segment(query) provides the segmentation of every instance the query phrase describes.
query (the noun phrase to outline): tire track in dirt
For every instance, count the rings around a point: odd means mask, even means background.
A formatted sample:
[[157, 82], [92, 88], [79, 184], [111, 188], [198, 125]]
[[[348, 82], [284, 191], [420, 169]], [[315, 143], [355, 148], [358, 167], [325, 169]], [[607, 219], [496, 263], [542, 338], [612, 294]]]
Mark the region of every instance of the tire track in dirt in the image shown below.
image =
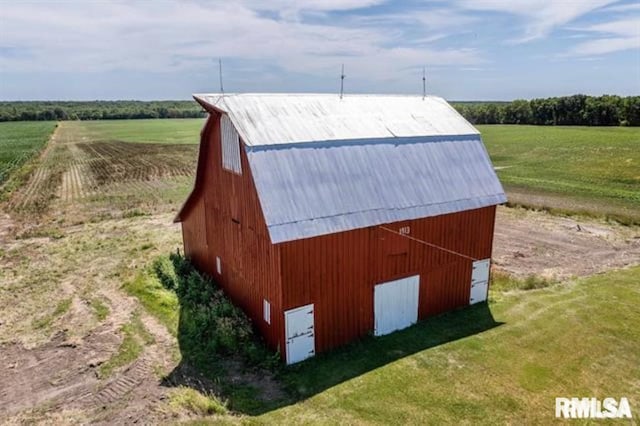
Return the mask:
[[[174, 365], [170, 355], [174, 349], [174, 341], [165, 328], [143, 312], [142, 318], [147, 330], [154, 337], [154, 343], [146, 347], [141, 355], [130, 364], [115, 371], [109, 380], [98, 379], [97, 368], [116, 353], [120, 340], [117, 330], [130, 319], [133, 312], [139, 308], [136, 300], [118, 293], [117, 289], [102, 289], [99, 294], [108, 298], [112, 313], [106, 321], [77, 341], [70, 341], [65, 333], [59, 333], [49, 342], [32, 350], [17, 344], [0, 347], [0, 353], [5, 361], [6, 370], [0, 374], [0, 417], [10, 417], [28, 409], [46, 404], [53, 411], [81, 410], [95, 418], [105, 411], [124, 406], [139, 413], [149, 412], [168, 391], [160, 385], [160, 378], [156, 376], [154, 368], [168, 370]], [[130, 399], [132, 391], [140, 392], [144, 397]], [[109, 423], [118, 420], [118, 408], [109, 419]]]

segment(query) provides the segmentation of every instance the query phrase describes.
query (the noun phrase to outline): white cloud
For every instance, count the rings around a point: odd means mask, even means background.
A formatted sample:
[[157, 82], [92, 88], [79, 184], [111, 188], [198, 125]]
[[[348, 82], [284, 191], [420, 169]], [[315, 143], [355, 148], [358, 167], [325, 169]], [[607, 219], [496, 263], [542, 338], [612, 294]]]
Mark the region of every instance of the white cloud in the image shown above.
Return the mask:
[[[398, 31], [384, 25], [351, 25], [351, 21], [333, 22], [328, 19], [304, 20], [305, 13], [327, 13], [334, 10], [346, 10], [373, 5], [381, 0], [362, 0], [303, 2], [280, 0], [272, 2], [245, 1], [235, 2], [172, 1], [152, 2], [71, 2], [49, 3], [4, 3], [0, 11], [0, 69], [7, 71], [91, 71], [120, 70], [161, 71], [212, 67], [216, 57], [243, 59], [281, 68], [290, 71], [322, 75], [344, 61], [352, 74], [360, 74], [374, 80], [388, 78], [403, 70], [436, 60], [443, 64], [473, 64], [481, 62], [480, 52], [467, 48], [429, 48], [403, 39]], [[23, 55], [2, 55], [2, 48], [23, 51]], [[436, 28], [437, 22], [423, 24]]]
[[618, 37], [612, 37], [610, 38], [603, 38], [579, 44], [571, 50], [571, 55], [578, 56], [585, 56], [606, 54], [618, 51], [640, 48], [640, 43], [639, 39]]
[[565, 56], [585, 56], [600, 55], [620, 51], [640, 48], [640, 17], [616, 20], [592, 25], [583, 28], [579, 28], [575, 30], [601, 35], [600, 38], [594, 39], [580, 43], [574, 46]]
[[614, 5], [607, 7], [601, 10], [607, 12], [624, 13], [629, 12], [640, 11], [640, 3], [632, 3], [630, 4], [626, 4]]
[[459, 5], [465, 9], [472, 10], [501, 12], [518, 16], [524, 20], [524, 34], [511, 42], [516, 43], [522, 43], [546, 37], [555, 29], [563, 26], [592, 11], [616, 2], [618, 0], [460, 0]]

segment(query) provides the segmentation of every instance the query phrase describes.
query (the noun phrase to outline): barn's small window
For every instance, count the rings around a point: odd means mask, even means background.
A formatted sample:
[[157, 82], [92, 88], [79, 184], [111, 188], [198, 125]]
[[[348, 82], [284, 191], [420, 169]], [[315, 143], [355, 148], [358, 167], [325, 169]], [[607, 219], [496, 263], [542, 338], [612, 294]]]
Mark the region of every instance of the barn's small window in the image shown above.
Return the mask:
[[264, 321], [270, 324], [270, 304], [265, 298], [263, 301], [263, 309]]
[[221, 261], [220, 257], [216, 256], [216, 270], [218, 274], [222, 274], [222, 270]]
[[240, 143], [239, 136], [229, 117], [226, 115], [222, 115], [221, 120], [221, 135], [222, 157], [222, 162], [223, 168], [238, 174], [242, 174], [240, 156]]

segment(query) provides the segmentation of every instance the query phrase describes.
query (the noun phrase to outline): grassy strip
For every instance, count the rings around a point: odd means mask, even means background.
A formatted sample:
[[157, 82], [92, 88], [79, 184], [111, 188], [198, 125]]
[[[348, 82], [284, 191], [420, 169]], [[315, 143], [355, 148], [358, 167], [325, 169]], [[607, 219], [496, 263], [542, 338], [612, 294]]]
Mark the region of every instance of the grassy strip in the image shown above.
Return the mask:
[[505, 272], [497, 270], [492, 270], [490, 286], [491, 291], [500, 292], [519, 290], [531, 290], [545, 288], [557, 283], [557, 281], [534, 275], [531, 275], [525, 278], [519, 278]]
[[37, 162], [29, 161], [45, 147], [57, 125], [54, 121], [48, 122], [24, 122], [0, 123], [0, 200], [7, 199], [12, 192], [24, 185], [35, 169]]
[[144, 271], [131, 280], [125, 283], [123, 287], [127, 293], [137, 298], [143, 306], [147, 312], [156, 317], [168, 330], [172, 335], [177, 336], [178, 331], [179, 311], [179, 302], [175, 293], [166, 289], [162, 286], [157, 278], [148, 271]]
[[93, 310], [96, 317], [100, 322], [107, 318], [110, 311], [108, 306], [99, 298], [93, 298], [88, 302]]
[[72, 302], [72, 298], [68, 298], [60, 301], [56, 306], [53, 312], [40, 318], [33, 321], [33, 327], [37, 329], [45, 328], [50, 326], [54, 320], [62, 316], [67, 313], [71, 306]]
[[178, 412], [185, 410], [190, 413], [197, 416], [207, 416], [215, 414], [227, 414], [228, 412], [226, 405], [214, 396], [201, 393], [194, 389], [183, 386], [181, 386], [171, 391], [169, 398], [169, 405]]
[[154, 338], [146, 329], [143, 324], [137, 311], [133, 315], [129, 323], [122, 326], [121, 331], [123, 335], [123, 340], [119, 347], [117, 352], [107, 361], [101, 365], [98, 371], [98, 375], [102, 379], [109, 377], [116, 368], [129, 364], [138, 358], [144, 349], [144, 345], [149, 345], [154, 343]]

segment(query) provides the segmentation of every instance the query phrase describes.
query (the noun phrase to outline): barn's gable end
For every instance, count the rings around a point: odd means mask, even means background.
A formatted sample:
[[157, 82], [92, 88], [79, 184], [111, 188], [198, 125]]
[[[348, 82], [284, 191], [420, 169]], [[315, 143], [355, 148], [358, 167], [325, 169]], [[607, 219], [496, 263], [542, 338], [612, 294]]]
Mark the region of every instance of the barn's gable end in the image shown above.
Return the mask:
[[[197, 176], [193, 191], [176, 219], [182, 223], [185, 252], [200, 270], [213, 277], [233, 300], [248, 313], [271, 347], [277, 348], [282, 345], [282, 319], [280, 280], [280, 254], [278, 246], [271, 244], [242, 141], [240, 141], [240, 174], [223, 167], [220, 128], [221, 113], [209, 108], [210, 114], [201, 139]], [[270, 305], [272, 320], [268, 324], [262, 316], [263, 306], [266, 300]]]

